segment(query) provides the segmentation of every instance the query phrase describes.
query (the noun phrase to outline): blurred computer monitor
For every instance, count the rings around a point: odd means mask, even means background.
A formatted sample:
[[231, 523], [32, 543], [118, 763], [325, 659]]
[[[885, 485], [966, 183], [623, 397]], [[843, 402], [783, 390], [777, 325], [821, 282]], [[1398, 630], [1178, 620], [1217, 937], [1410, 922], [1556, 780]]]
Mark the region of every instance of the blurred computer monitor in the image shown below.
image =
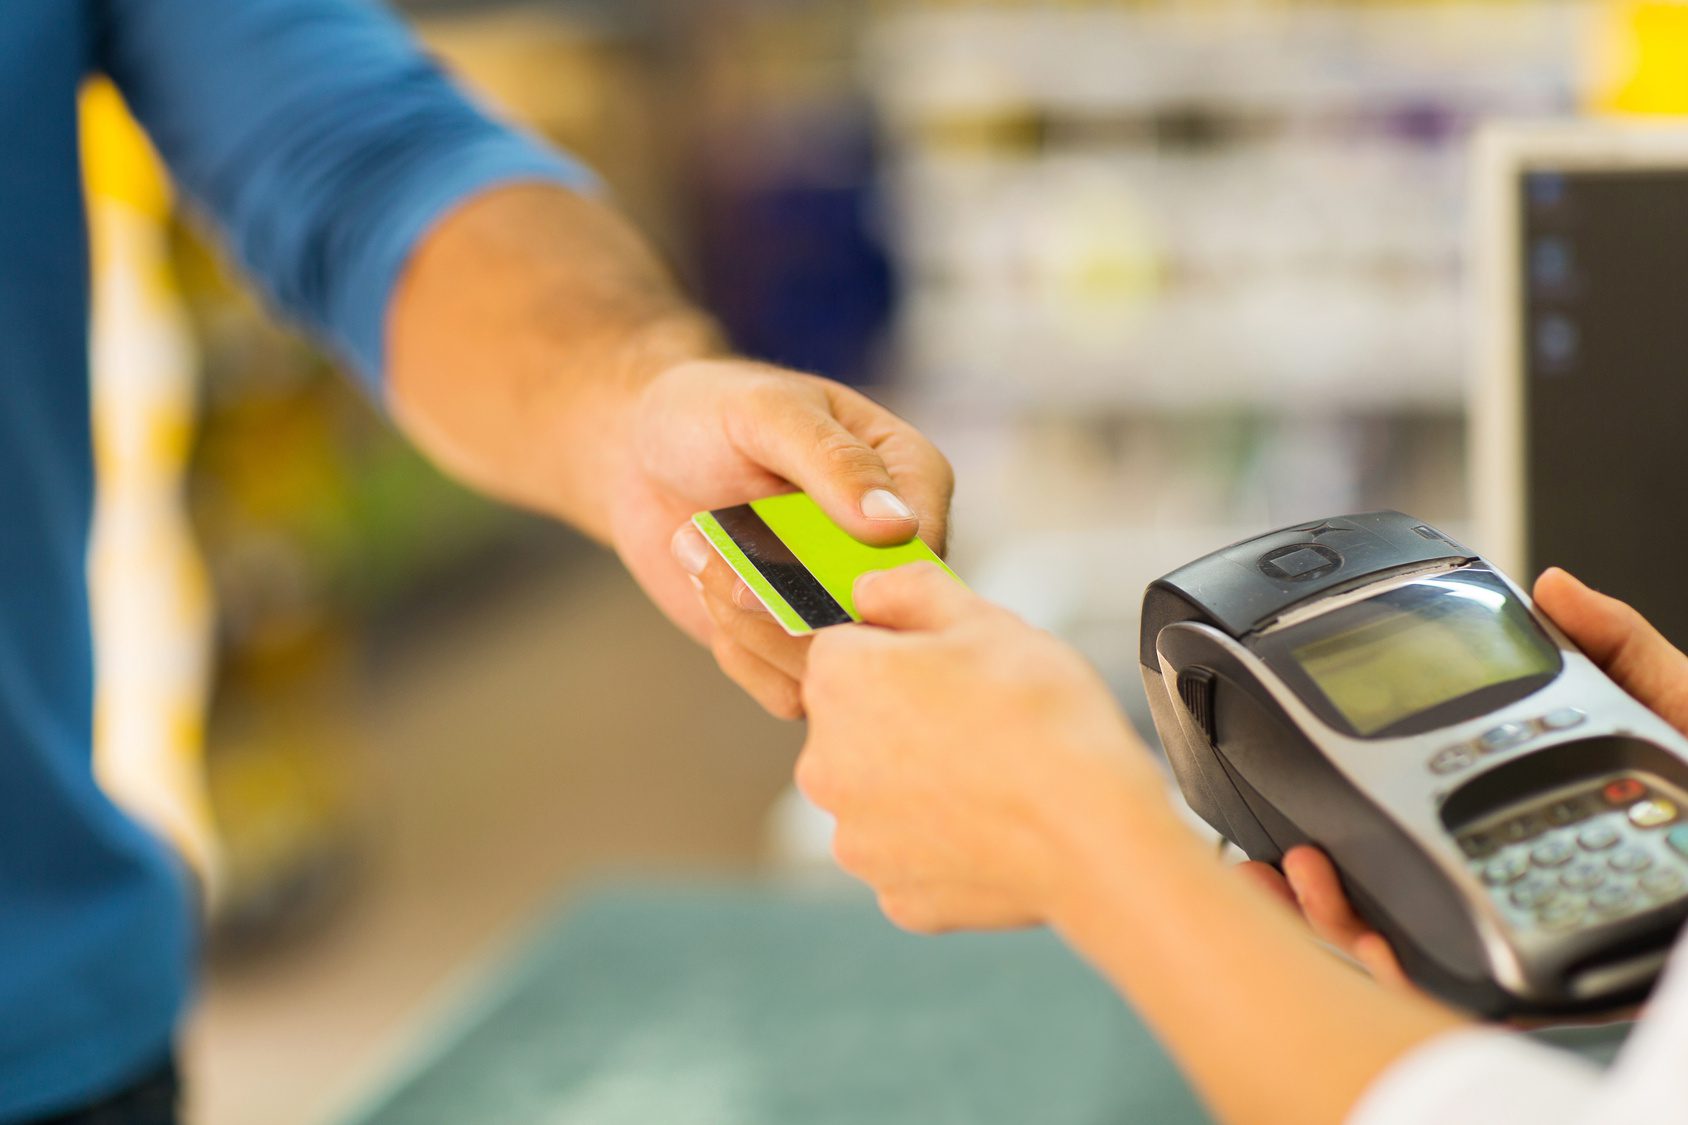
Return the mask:
[[1688, 646], [1688, 127], [1590, 122], [1495, 127], [1480, 137], [1476, 152], [1474, 225], [1477, 319], [1471, 438], [1475, 545], [1524, 582], [1549, 565], [1562, 565], [1595, 586], [1635, 604], [1680, 646]]

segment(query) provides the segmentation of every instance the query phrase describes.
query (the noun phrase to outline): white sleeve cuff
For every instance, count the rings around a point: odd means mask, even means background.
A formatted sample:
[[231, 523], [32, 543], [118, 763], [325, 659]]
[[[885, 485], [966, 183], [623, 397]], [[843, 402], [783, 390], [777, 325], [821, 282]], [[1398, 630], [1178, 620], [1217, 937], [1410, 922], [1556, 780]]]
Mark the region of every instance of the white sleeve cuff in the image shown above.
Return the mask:
[[1498, 1121], [1530, 1121], [1536, 1125], [1582, 1121], [1601, 1081], [1601, 1072], [1574, 1055], [1531, 1042], [1514, 1033], [1491, 1029], [1472, 1029], [1439, 1036], [1397, 1061], [1367, 1090], [1349, 1117], [1350, 1125], [1490, 1125]]

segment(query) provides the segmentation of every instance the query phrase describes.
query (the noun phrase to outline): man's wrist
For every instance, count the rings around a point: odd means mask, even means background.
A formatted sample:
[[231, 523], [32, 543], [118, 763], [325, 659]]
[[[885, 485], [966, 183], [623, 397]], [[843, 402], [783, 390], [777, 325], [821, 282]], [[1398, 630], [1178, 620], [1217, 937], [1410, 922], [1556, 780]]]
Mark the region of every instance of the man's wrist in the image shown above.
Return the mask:
[[543, 397], [546, 415], [536, 432], [546, 435], [557, 462], [546, 472], [552, 497], [550, 512], [600, 540], [608, 541], [612, 526], [609, 509], [622, 483], [640, 471], [636, 430], [643, 397], [650, 384], [673, 368], [721, 355], [725, 340], [713, 321], [675, 294], [671, 301], [654, 299], [638, 312], [623, 307], [586, 340], [541, 323], [533, 326], [554, 358], [554, 384]]
[[392, 299], [389, 314], [389, 395], [394, 412], [409, 433], [454, 474], [494, 495], [563, 518], [602, 539], [608, 532], [606, 492], [627, 453], [636, 406], [645, 385], [675, 364], [720, 353], [722, 337], [709, 320], [686, 301], [635, 230], [604, 204], [547, 184], [517, 184], [476, 196], [445, 216], [415, 250]]
[[687, 363], [728, 358], [729, 350], [724, 335], [718, 325], [704, 313], [694, 307], [678, 304], [672, 310], [656, 316], [630, 334], [624, 348], [623, 375], [630, 400], [635, 402], [649, 383], [667, 371]]
[[559, 426], [573, 426], [575, 441], [593, 463], [576, 470], [584, 479], [609, 483], [584, 498], [592, 508], [588, 513], [570, 513], [568, 519], [604, 539], [613, 525], [606, 507], [623, 485], [637, 481], [644, 471], [639, 437], [640, 413], [645, 408], [647, 391], [663, 375], [689, 364], [723, 358], [728, 352], [723, 335], [715, 323], [700, 311], [677, 304], [674, 309], [628, 331], [607, 359], [601, 383], [584, 394], [596, 400], [596, 408], [582, 409], [578, 400], [571, 416], [558, 418]]

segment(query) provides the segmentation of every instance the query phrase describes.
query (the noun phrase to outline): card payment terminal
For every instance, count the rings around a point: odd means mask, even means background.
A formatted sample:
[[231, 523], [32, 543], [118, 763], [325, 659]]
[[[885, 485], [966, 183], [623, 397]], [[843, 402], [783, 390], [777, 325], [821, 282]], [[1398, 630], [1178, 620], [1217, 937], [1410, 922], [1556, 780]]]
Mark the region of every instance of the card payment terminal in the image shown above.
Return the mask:
[[1357, 909], [1391, 941], [1411, 978], [1438, 995], [1483, 1015], [1560, 1014], [1613, 1008], [1646, 995], [1688, 913], [1688, 740], [1625, 693], [1535, 610], [1526, 595], [1483, 559], [1427, 524], [1396, 512], [1376, 512], [1302, 524], [1235, 544], [1174, 571], [1149, 586], [1143, 608], [1140, 660], [1153, 715], [1182, 793], [1198, 815], [1254, 859], [1275, 862], [1295, 844], [1314, 843], [1330, 854]]

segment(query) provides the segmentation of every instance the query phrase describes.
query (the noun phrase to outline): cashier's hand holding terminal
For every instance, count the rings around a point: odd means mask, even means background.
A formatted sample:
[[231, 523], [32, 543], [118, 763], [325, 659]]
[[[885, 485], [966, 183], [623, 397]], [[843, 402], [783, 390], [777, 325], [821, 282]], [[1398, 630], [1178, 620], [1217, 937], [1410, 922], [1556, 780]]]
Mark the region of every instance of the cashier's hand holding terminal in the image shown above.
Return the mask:
[[1688, 658], [1668, 641], [1641, 614], [1623, 602], [1593, 590], [1567, 572], [1556, 568], [1546, 571], [1534, 585], [1535, 603], [1626, 691], [1683, 733], [1688, 734]]
[[[1623, 689], [1681, 731], [1688, 735], [1688, 659], [1630, 606], [1594, 590], [1562, 569], [1552, 568], [1539, 577], [1533, 591], [1536, 604]], [[1282, 872], [1263, 862], [1241, 864], [1241, 871], [1300, 912], [1319, 938], [1353, 957], [1382, 982], [1406, 986], [1405, 976], [1387, 941], [1362, 920], [1345, 897], [1334, 866], [1316, 848], [1300, 847], [1286, 855]]]

